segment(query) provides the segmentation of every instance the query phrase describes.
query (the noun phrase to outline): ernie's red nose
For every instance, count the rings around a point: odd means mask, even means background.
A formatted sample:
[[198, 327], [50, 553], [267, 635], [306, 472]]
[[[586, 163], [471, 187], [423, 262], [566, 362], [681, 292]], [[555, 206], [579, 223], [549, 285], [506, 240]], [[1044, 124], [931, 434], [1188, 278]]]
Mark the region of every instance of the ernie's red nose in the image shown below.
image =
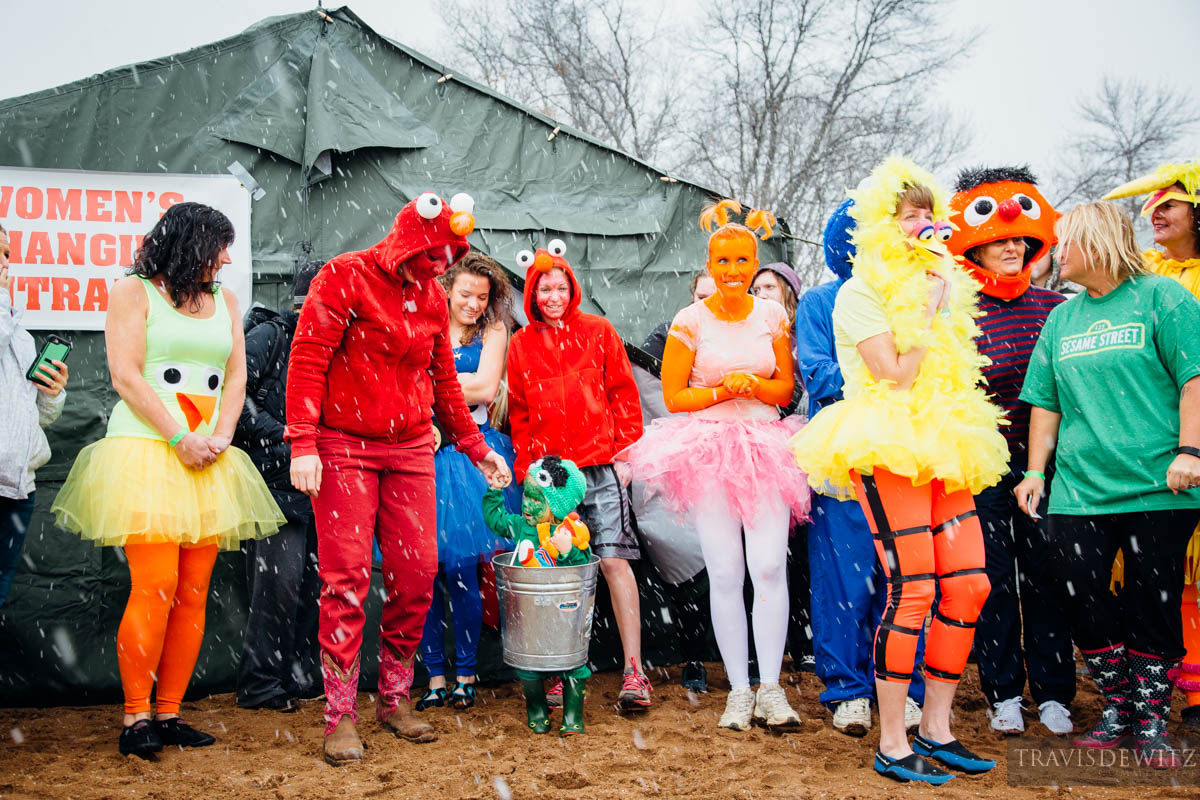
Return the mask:
[[1009, 198], [998, 204], [998, 211], [999, 215], [1004, 221], [1009, 222], [1013, 221], [1021, 212], [1021, 206], [1016, 200]]

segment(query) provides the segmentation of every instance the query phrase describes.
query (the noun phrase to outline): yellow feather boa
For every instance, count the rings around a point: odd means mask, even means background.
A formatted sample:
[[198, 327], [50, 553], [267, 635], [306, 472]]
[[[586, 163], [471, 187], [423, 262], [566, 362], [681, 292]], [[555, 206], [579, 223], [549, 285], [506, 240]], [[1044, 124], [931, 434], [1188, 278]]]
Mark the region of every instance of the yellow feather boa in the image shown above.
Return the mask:
[[[982, 367], [989, 362], [977, 352], [973, 339], [979, 334], [976, 283], [948, 253], [938, 255], [912, 245], [895, 218], [898, 196], [907, 186], [922, 185], [934, 192], [934, 219], [945, 220], [948, 216], [946, 197], [931, 175], [902, 158], [890, 158], [873, 172], [868, 187], [850, 193], [855, 202], [851, 212], [856, 221], [853, 273], [881, 296], [898, 353], [925, 346], [928, 350], [911, 390], [892, 390], [890, 382], [877, 380], [861, 365], [844, 374], [846, 399], [821, 410], [791, 442], [797, 460], [816, 489], [842, 496], [852, 484], [850, 470], [871, 475], [876, 465], [909, 478], [918, 485], [940, 478], [951, 492], [965, 487], [974, 494], [995, 483], [1007, 472], [1008, 448], [998, 429], [1004, 412], [990, 401], [982, 387]], [[927, 272], [935, 270], [948, 280], [950, 292], [949, 314], [939, 314], [930, 326], [924, 311], [930, 292]]]

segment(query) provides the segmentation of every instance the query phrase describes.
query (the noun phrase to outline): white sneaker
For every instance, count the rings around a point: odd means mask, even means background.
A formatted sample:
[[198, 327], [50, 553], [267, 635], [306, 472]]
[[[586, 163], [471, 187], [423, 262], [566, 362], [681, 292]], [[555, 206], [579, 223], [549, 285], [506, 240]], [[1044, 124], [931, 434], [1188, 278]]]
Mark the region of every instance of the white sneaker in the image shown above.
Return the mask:
[[801, 719], [788, 703], [785, 690], [777, 683], [762, 683], [757, 692], [753, 713], [754, 718], [769, 727], [800, 725]]
[[1073, 724], [1070, 719], [1070, 711], [1057, 701], [1048, 701], [1039, 705], [1040, 717], [1040, 722], [1055, 735], [1067, 735], [1073, 732]]
[[833, 714], [832, 725], [838, 730], [847, 735], [857, 737], [865, 736], [872, 726], [872, 720], [869, 700], [865, 698], [855, 698], [838, 703]]
[[752, 713], [755, 705], [755, 694], [749, 687], [731, 690], [727, 698], [726, 708], [719, 721], [717, 726], [734, 730], [743, 731], [749, 730], [751, 726]]
[[994, 704], [995, 711], [992, 716], [991, 728], [1006, 735], [1014, 735], [1024, 733], [1025, 727], [1022, 715], [1022, 697], [1015, 697]]
[[923, 710], [912, 697], [906, 697], [904, 716], [904, 720], [906, 731], [912, 732], [918, 729], [921, 723], [923, 716]]

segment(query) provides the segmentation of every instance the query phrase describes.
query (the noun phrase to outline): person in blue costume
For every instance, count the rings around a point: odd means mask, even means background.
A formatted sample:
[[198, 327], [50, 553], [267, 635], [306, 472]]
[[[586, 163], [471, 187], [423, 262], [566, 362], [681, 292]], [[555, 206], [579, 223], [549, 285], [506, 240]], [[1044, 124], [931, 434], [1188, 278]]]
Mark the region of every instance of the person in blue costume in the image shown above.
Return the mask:
[[[846, 735], [864, 737], [872, 725], [870, 701], [874, 693], [873, 640], [887, 597], [886, 581], [878, 565], [872, 533], [860, 507], [852, 496], [845, 499], [815, 491], [808, 540], [811, 577], [812, 626], [816, 673], [826, 687], [818, 699], [833, 712], [833, 726]], [[850, 275], [855, 248], [852, 238], [855, 222], [849, 211], [854, 202], [848, 198], [831, 214], [824, 232], [825, 262], [836, 278], [811, 289], [800, 297], [796, 313], [797, 366], [808, 395], [808, 416], [814, 417], [820, 409], [842, 398], [843, 376], [836, 358], [832, 317], [835, 298]], [[920, 670], [914, 671], [905, 712], [905, 725], [911, 730], [920, 724], [925, 685]], [[923, 636], [918, 643], [917, 663], [922, 663]]]
[[[510, 543], [493, 535], [483, 520], [481, 500], [488, 487], [482, 473], [452, 445], [445, 445], [434, 456], [439, 570], [420, 645], [421, 658], [429, 675], [429, 687], [424, 697], [415, 704], [416, 711], [449, 705], [463, 710], [475, 705], [476, 655], [482, 624], [482, 598], [479, 583], [479, 564], [498, 550], [509, 549]], [[471, 251], [439, 278], [448, 296], [450, 334], [458, 376], [466, 401], [488, 447], [502, 456], [511, 467], [515, 456], [510, 438], [489, 425], [489, 407], [500, 395], [509, 335], [502, 316], [513, 292], [499, 264], [481, 253]], [[453, 688], [447, 688], [445, 652], [445, 597], [448, 592], [454, 633], [456, 678]], [[504, 490], [506, 505], [515, 512], [520, 508], [521, 488], [514, 483]]]

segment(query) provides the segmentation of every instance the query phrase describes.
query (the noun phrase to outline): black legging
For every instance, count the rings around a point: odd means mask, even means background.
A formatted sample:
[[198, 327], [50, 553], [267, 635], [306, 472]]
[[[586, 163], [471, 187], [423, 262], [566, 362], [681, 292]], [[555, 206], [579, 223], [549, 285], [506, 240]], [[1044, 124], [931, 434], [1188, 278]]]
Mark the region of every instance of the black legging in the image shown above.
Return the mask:
[[[1050, 548], [1056, 574], [1065, 589], [1066, 609], [1075, 643], [1084, 651], [1093, 651], [1124, 643], [1129, 650], [1148, 654], [1167, 660], [1177, 660], [1185, 656], [1180, 609], [1187, 544], [1200, 516], [1200, 509], [1175, 510], [1081, 516], [1053, 514], [1049, 516]], [[1124, 552], [1124, 580], [1119, 599], [1110, 592], [1112, 566], [1118, 549]]]

